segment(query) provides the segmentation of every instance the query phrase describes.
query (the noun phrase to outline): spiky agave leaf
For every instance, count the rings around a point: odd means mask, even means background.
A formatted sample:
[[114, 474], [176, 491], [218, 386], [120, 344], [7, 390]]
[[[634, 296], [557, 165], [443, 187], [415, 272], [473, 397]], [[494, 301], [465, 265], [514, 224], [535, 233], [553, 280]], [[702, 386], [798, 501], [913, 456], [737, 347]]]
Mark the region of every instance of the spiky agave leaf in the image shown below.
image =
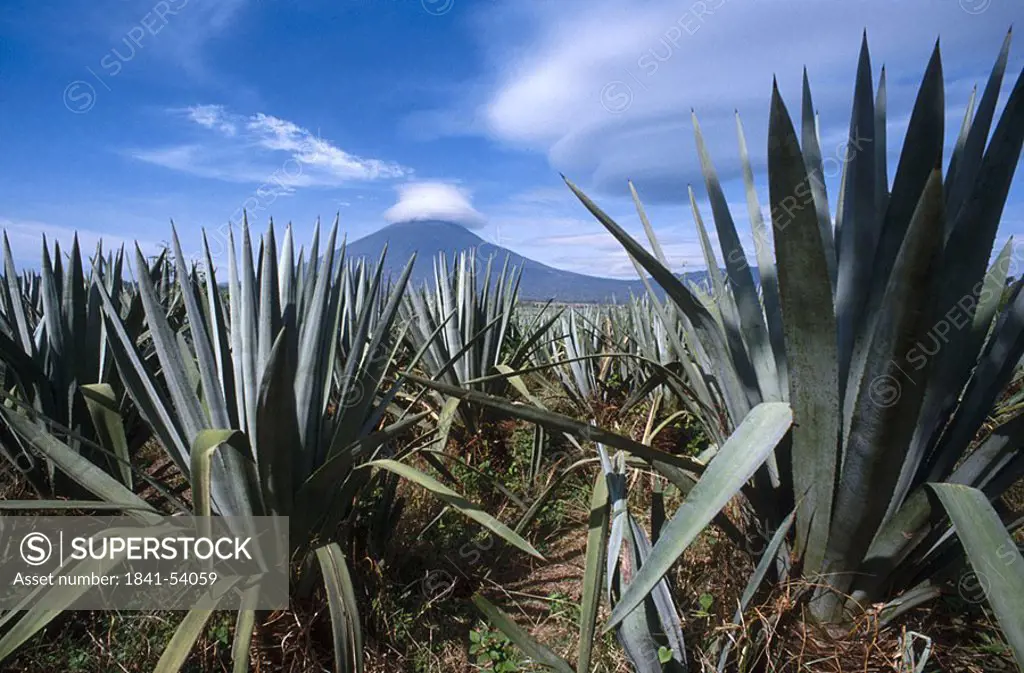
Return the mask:
[[[666, 580], [662, 577], [636, 606], [623, 611], [623, 615], [615, 626], [617, 636], [631, 662], [639, 673], [659, 673], [664, 670], [686, 673], [688, 664], [680, 621]], [[650, 560], [651, 543], [629, 510], [627, 497], [625, 466], [621, 454], [615, 460], [609, 457], [604, 447], [599, 444], [598, 449], [608, 490], [611, 513], [611, 528], [606, 555], [607, 569], [605, 579], [609, 600], [614, 610], [618, 610], [621, 602]], [[671, 651], [668, 661], [663, 660], [659, 653], [666, 647]]]

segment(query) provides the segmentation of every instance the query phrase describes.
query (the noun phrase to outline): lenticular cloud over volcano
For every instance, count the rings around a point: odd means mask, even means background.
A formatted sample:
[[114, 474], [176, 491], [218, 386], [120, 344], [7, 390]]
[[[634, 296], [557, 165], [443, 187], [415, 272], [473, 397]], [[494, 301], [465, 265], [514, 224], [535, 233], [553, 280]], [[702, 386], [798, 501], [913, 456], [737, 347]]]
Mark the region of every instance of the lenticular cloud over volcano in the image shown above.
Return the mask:
[[479, 229], [487, 223], [485, 217], [473, 207], [468, 192], [454, 185], [440, 182], [419, 182], [400, 186], [398, 201], [383, 214], [388, 223], [413, 221], [442, 220], [452, 222], [470, 229]]

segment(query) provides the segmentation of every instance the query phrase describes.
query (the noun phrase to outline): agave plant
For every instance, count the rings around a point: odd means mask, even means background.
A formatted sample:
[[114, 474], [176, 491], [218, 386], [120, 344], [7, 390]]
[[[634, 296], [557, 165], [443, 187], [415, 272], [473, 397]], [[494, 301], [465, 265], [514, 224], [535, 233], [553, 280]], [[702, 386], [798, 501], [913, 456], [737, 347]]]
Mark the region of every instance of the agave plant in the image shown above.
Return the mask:
[[719, 444], [731, 425], [721, 418], [723, 406], [718, 392], [701, 373], [698, 363], [704, 352], [688, 344], [689, 334], [677, 311], [652, 293], [645, 297], [635, 298], [629, 307], [627, 332], [633, 349], [638, 357], [638, 364], [633, 375], [635, 386], [624, 407], [628, 407], [654, 392], [660, 393], [656, 399], [664, 400], [665, 409], [688, 412], [703, 426], [707, 435]]
[[[1001, 494], [1024, 475], [1022, 423], [1016, 418], [977, 436], [1024, 352], [1024, 297], [1018, 292], [1002, 312], [998, 308], [1007, 269], [987, 267], [1024, 138], [1024, 74], [1019, 76], [993, 129], [1010, 40], [1008, 35], [979, 102], [970, 102], [952, 155], [942, 176], [945, 105], [940, 51], [936, 45], [917, 97], [893, 180], [887, 175], [884, 73], [876, 93], [866, 39], [860, 55], [850, 131], [852, 151], [844, 170], [834, 218], [830, 209], [810, 88], [804, 77], [802, 132], [798, 135], [778, 89], [773, 90], [768, 138], [768, 178], [774, 245], [771, 254], [741, 126], [736, 122], [763, 297], [762, 301], [696, 118], [694, 131], [731, 291], [718, 293], [711, 308], [570, 182], [578, 198], [666, 292], [685, 327], [698, 378], [680, 377], [690, 385], [703, 378], [718, 392], [727, 417], [735, 427], [756, 405], [781, 400], [792, 406], [793, 430], [775, 450], [759, 452], [729, 440], [711, 460], [688, 498], [664, 528], [649, 557], [615, 607], [609, 625], [620, 624], [656, 586], [723, 503], [702, 488], [719, 467], [741, 473], [756, 458], [751, 481], [734, 483], [726, 497], [740, 494], [767, 530], [777, 530], [794, 511], [793, 537], [780, 546], [768, 576], [805, 578], [818, 588], [809, 596], [811, 613], [820, 621], [841, 621], [883, 602], [883, 620], [941, 594], [943, 582], [962, 567], [965, 550], [976, 571], [992, 579], [986, 593], [1020, 662], [1024, 664], [1023, 564], [1006, 530], [994, 531]], [[506, 411], [569, 429], [568, 420], [482, 399]], [[1003, 526], [1019, 526], [1002, 511]]]
[[[648, 296], [634, 298], [629, 307], [629, 331], [637, 350], [647, 358], [664, 365], [680, 361], [687, 356], [686, 352], [678, 352], [675, 347], [682, 344], [681, 336], [682, 332], [675, 317], [675, 311], [665, 312], [656, 297]], [[667, 324], [661, 319], [664, 314], [671, 322]], [[670, 335], [670, 331], [674, 332], [674, 338]]]
[[[492, 258], [479, 260], [474, 249], [458, 253], [451, 269], [444, 253], [434, 261], [434, 284], [407, 293], [401, 313], [410, 326], [405, 336], [410, 347], [420, 357], [420, 366], [432, 379], [498, 395], [506, 394], [510, 387], [507, 379], [493, 376], [500, 366], [506, 372], [519, 370], [526, 364], [541, 338], [557, 318], [557, 314], [540, 324], [544, 314], [541, 310], [523, 333], [517, 334], [514, 312], [518, 302], [518, 290], [522, 269], [510, 268], [507, 258], [498, 273], [493, 275]], [[460, 404], [456, 412], [468, 432], [475, 433], [483, 426], [479, 409]], [[446, 402], [438, 396], [436, 406], [439, 411]]]
[[[575, 407], [584, 415], [591, 418], [596, 415], [592, 404], [607, 400], [607, 391], [605, 387], [613, 360], [609, 357], [603, 358], [599, 357], [615, 350], [601, 329], [601, 307], [593, 306], [582, 309], [573, 307], [564, 313], [552, 329], [552, 335], [558, 335], [550, 340], [544, 363], [552, 368], [564, 392]], [[627, 360], [616, 360], [617, 365]]]
[[[986, 149], [1009, 47], [1008, 37], [975, 114], [971, 102], [945, 181], [940, 175], [944, 105], [940, 54], [937, 46], [924, 78], [891, 189], [885, 166], [885, 79], [874, 97], [867, 46], [862, 49], [850, 136], [865, 143], [846, 166], [833, 235], [807, 78], [802, 147], [777, 89], [773, 95], [769, 153], [769, 182], [775, 244], [775, 265], [762, 247], [758, 250], [765, 300], [762, 308], [755, 295], [753, 279], [697, 124], [697, 140], [732, 293], [719, 296], [723, 330], [712, 332], [708, 347], [727, 356], [716, 360], [734, 419], [756, 400], [789, 398], [795, 422], [790, 445], [766, 465], [765, 485], [786, 497], [771, 499], [757, 514], [778, 526], [780, 515], [796, 504], [794, 548], [804, 576], [824, 582], [810, 606], [819, 619], [836, 620], [873, 603], [907, 592], [919, 599], [940, 594], [937, 582], [952, 563], [943, 557], [953, 542], [927, 496], [929, 483], [946, 482], [982, 488], [992, 500], [1024, 474], [1012, 428], [1001, 426], [973, 453], [973, 441], [1024, 350], [1024, 301], [1018, 296], [1000, 315], [995, 312], [1007, 269], [998, 265], [985, 271], [1024, 136], [1024, 85], [1019, 78]], [[584, 196], [584, 202], [666, 290], [695, 325], [706, 318], [683, 288], [674, 287], [662, 266]], [[662, 567], [652, 564], [641, 575], [643, 589], [686, 547], [667, 533], [660, 548]], [[740, 128], [741, 153], [756, 241], [760, 211]], [[940, 344], [936, 334], [948, 330], [948, 344]]]
[[[0, 284], [0, 355], [8, 377], [4, 404], [10, 408], [21, 406], [34, 410], [36, 418], [54, 432], [62, 432], [71, 446], [131, 488], [133, 480], [130, 458], [151, 435], [130, 404], [106, 344], [100, 285], [111, 298], [112, 305], [136, 337], [142, 332], [142, 312], [135, 292], [122, 280], [123, 250], [105, 255], [99, 245], [89, 267], [84, 264], [77, 237], [73, 238], [65, 272], [59, 243], [55, 245], [52, 258], [44, 237], [41, 272], [18, 274], [5, 233], [3, 280]], [[68, 493], [71, 483], [50, 464], [27, 460], [29, 453], [7, 457], [16, 463], [39, 493]], [[17, 435], [5, 424], [0, 429], [7, 437], [4, 445], [21, 443]], [[141, 270], [145, 273], [160, 274], [164, 265], [160, 261]]]
[[[160, 373], [156, 375], [142, 363], [142, 354], [109, 293], [99, 285], [111, 351], [126, 388], [155, 435], [191, 486], [196, 514], [288, 516], [292, 558], [316, 560], [324, 577], [334, 633], [336, 668], [340, 671], [363, 670], [362, 638], [356, 599], [339, 535], [363, 491], [381, 474], [394, 474], [418, 484], [526, 552], [540, 555], [519, 535], [428, 476], [400, 461], [412, 447], [395, 443], [400, 432], [422, 421], [422, 413], [389, 422], [387, 414], [402, 381], [385, 382], [400, 339], [392, 331], [413, 260], [387, 294], [382, 289], [382, 262], [371, 268], [343, 262], [344, 252], [336, 253], [337, 221], [321, 254], [317, 229], [307, 261], [296, 263], [290, 227], [278, 252], [272, 222], [262, 242], [256, 267], [248, 227], [243, 227], [241, 254], [230, 236], [227, 291], [221, 289], [208, 244], [204, 241], [205, 277], [187, 269], [176, 232], [172, 239], [175, 276], [185, 314], [181, 327], [175, 331], [147, 273], [140, 276], [139, 293]], [[198, 608], [189, 614], [161, 657], [158, 671], [178, 671], [212, 611]], [[255, 611], [240, 610], [233, 649], [234, 671], [246, 671]], [[54, 616], [40, 613], [0, 641], [0, 660]], [[54, 450], [51, 437], [36, 446], [43, 453]], [[137, 266], [145, 269], [145, 260], [137, 249]]]

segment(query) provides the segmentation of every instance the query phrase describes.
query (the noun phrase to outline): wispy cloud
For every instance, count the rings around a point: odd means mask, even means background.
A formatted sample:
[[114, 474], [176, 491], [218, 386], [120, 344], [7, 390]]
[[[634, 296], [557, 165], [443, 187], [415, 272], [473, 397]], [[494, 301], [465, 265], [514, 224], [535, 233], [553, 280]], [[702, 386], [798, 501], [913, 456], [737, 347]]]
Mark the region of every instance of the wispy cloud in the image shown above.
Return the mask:
[[244, 115], [230, 112], [221, 105], [199, 105], [170, 111], [176, 116], [189, 122], [194, 133], [188, 142], [152, 148], [137, 148], [129, 151], [129, 155], [138, 160], [197, 176], [238, 183], [262, 183], [272, 178], [285, 193], [301, 187], [339, 187], [353, 182], [400, 178], [411, 175], [412, 170], [393, 162], [351, 154], [293, 122], [263, 113]]
[[154, 40], [153, 52], [156, 57], [182, 69], [190, 77], [198, 81], [213, 84], [218, 78], [208, 56], [210, 44], [230, 31], [247, 5], [254, 4], [249, 0], [219, 0], [215, 2], [205, 2], [201, 0], [153, 0], [140, 5], [131, 2], [134, 11], [122, 10], [120, 24], [108, 23], [109, 27], [129, 32], [137, 26], [148, 26], [153, 17], [173, 11], [174, 24], [160, 40]]
[[232, 121], [226, 118], [223, 107], [218, 105], [196, 105], [186, 109], [186, 113], [189, 119], [195, 123], [209, 129], [215, 129], [227, 136], [234, 136], [237, 132], [237, 127]]

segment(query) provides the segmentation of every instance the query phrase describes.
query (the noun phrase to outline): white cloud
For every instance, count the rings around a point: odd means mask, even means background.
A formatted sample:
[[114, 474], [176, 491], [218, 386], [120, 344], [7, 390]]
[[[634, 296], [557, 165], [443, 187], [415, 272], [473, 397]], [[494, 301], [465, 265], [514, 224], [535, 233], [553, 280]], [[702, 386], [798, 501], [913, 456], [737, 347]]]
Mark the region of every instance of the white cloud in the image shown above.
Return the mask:
[[397, 202], [384, 213], [385, 219], [390, 223], [406, 221], [441, 220], [453, 222], [472, 229], [477, 229], [485, 226], [486, 218], [472, 206], [469, 193], [455, 185], [439, 182], [419, 182], [402, 185], [398, 189], [399, 197]]
[[190, 120], [200, 125], [210, 129], [215, 129], [228, 136], [233, 136], [237, 133], [237, 128], [234, 123], [228, 120], [223, 106], [217, 105], [198, 105], [185, 109]]
[[[477, 104], [480, 123], [492, 138], [544, 152], [552, 165], [579, 183], [619, 193], [629, 177], [646, 189], [651, 200], [684, 200], [686, 182], [701, 182], [688, 112], [695, 108], [724, 181], [739, 176], [734, 111], [742, 113], [755, 168], [764, 164], [770, 84], [775, 73], [792, 112], [799, 116], [801, 71], [807, 64], [824, 136], [845, 135], [862, 28], [867, 28], [876, 81], [881, 64], [887, 63], [889, 111], [895, 121], [908, 114], [936, 37], [941, 34], [949, 105], [960, 115], [974, 81], [984, 84], [1001, 40], [1014, 15], [1011, 3], [993, 3], [983, 14], [966, 14], [957, 2], [866, 0], [845, 3], [816, 0], [775, 0], [769, 3], [734, 0], [650, 0], [641, 4], [604, 0], [547, 2], [540, 0], [514, 0], [478, 18], [481, 44], [495, 66], [489, 77], [489, 90]], [[1014, 54], [1008, 76], [1015, 76], [1019, 54]], [[898, 148], [903, 138], [892, 133], [889, 144]]]
[[355, 156], [293, 122], [263, 113], [244, 115], [231, 113], [219, 105], [198, 105], [173, 112], [189, 121], [198, 133], [188, 142], [159, 147], [133, 149], [129, 153], [133, 158], [170, 169], [203, 177], [238, 183], [275, 184], [283, 194], [302, 187], [335, 187], [355, 182], [405, 177], [413, 173], [410, 169], [393, 162]]

